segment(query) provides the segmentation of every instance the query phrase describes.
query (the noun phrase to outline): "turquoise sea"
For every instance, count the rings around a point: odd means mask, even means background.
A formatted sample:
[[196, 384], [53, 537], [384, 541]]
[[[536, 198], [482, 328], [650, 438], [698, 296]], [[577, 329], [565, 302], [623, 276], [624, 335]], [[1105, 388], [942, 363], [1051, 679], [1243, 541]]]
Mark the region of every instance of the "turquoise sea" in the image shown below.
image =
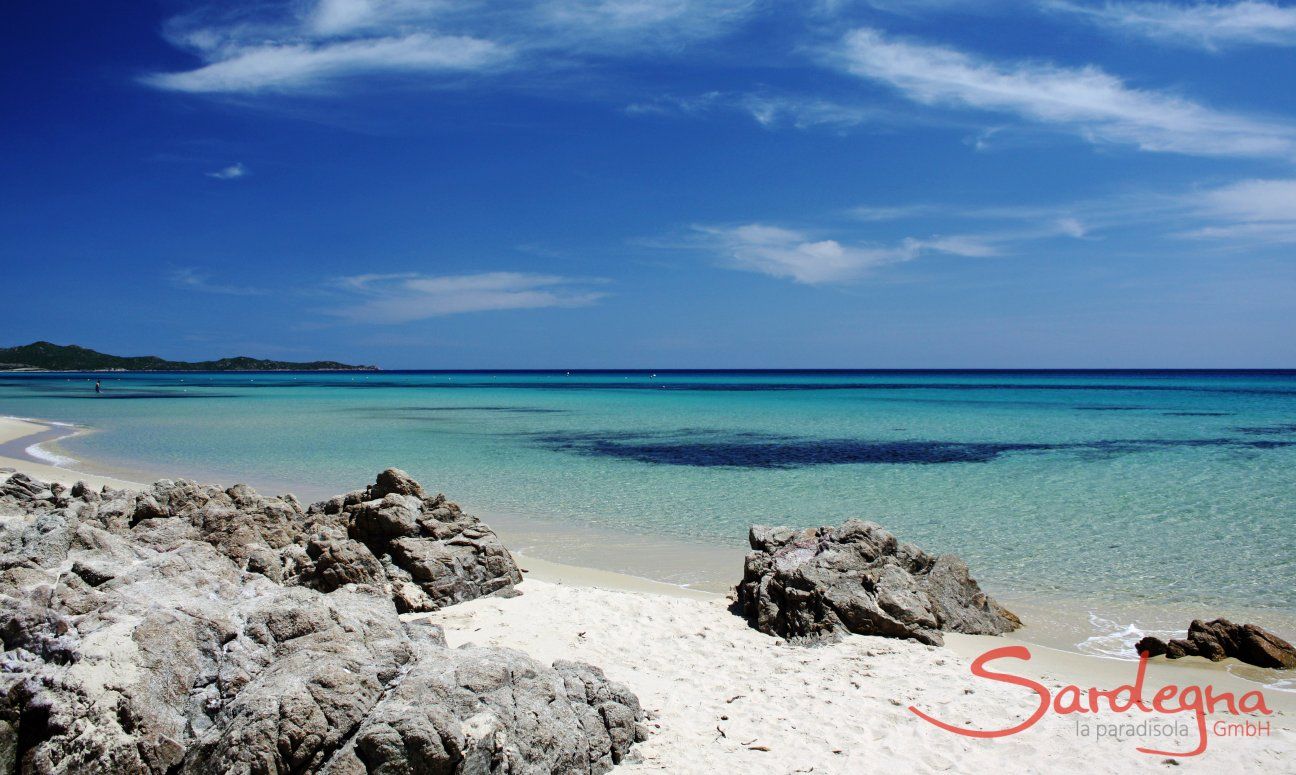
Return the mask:
[[[383, 467], [399, 466], [475, 513], [554, 527], [554, 550], [584, 534], [651, 539], [678, 546], [683, 558], [698, 546], [740, 554], [750, 523], [829, 524], [854, 516], [869, 518], [930, 550], [957, 552], [992, 591], [1011, 597], [1079, 601], [1090, 616], [1119, 631], [1127, 608], [1159, 607], [1206, 616], [1238, 610], [1288, 623], [1296, 609], [1296, 372], [566, 372], [559, 371], [228, 374], [12, 374], [0, 376], [0, 414], [68, 422], [96, 430], [60, 441], [46, 451], [133, 474], [238, 481], [312, 498], [358, 488]], [[622, 558], [623, 569], [687, 584], [714, 578], [714, 570]], [[93, 394], [93, 379], [103, 379], [104, 395]]]

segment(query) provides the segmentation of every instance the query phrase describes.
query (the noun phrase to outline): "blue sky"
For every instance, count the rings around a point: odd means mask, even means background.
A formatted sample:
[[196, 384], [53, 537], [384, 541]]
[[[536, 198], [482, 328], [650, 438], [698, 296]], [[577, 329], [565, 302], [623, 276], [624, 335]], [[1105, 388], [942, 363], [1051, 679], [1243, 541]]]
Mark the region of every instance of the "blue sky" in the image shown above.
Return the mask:
[[242, 354], [289, 359], [335, 358], [399, 368], [557, 367], [1294, 367], [1296, 350], [1296, 7], [1262, 2], [1183, 3], [977, 0], [762, 2], [758, 0], [308, 0], [237, 2], [22, 2], [0, 9], [5, 65], [0, 253], [10, 291], [0, 316], [6, 345], [48, 338], [117, 353], [197, 358]]

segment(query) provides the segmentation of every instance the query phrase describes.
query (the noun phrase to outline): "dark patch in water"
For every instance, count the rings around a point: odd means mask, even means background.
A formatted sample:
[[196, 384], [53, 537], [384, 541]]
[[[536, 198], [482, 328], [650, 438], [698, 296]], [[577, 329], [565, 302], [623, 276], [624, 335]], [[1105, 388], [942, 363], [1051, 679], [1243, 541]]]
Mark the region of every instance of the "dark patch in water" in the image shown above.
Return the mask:
[[489, 406], [407, 406], [401, 407], [366, 409], [366, 411], [395, 413], [410, 412], [444, 413], [473, 412], [508, 413], [521, 414], [537, 414], [566, 413], [570, 410], [549, 408], [529, 407]]
[[1197, 417], [1230, 416], [1234, 413], [1228, 412], [1204, 411], [1180, 411], [1178, 412], [1163, 412], [1162, 414], [1166, 416]]
[[587, 440], [572, 442], [562, 436], [542, 437], [541, 441], [554, 449], [586, 455], [623, 458], [646, 463], [703, 467], [728, 467], [770, 469], [786, 469], [829, 464], [931, 464], [965, 462], [987, 462], [1008, 451], [1045, 449], [1048, 445], [904, 441], [876, 442], [845, 439], [770, 441], [659, 441]]
[[[1060, 391], [1222, 393], [1256, 395], [1296, 395], [1296, 389], [1210, 386], [1205, 387], [1179, 385], [1077, 384], [949, 383], [891, 382], [887, 383], [867, 382], [833, 383], [743, 382], [673, 383], [654, 380], [615, 382], [564, 381], [519, 383], [471, 381], [428, 384], [388, 384], [383, 387], [506, 388], [545, 390], [637, 390], [699, 392], [840, 391], [844, 390], [881, 391], [924, 390], [929, 391]], [[374, 385], [366, 383], [339, 386], [362, 388]]]
[[1012, 452], [1074, 451], [1092, 459], [1155, 449], [1213, 447], [1241, 449], [1267, 449], [1296, 446], [1296, 442], [1221, 438], [1172, 440], [1152, 439], [1114, 440], [1067, 443], [967, 442], [908, 440], [882, 441], [851, 439], [809, 439], [754, 433], [735, 434], [691, 429], [678, 432], [595, 432], [532, 435], [533, 440], [553, 450], [589, 456], [618, 458], [659, 465], [761, 469], [789, 469], [821, 465], [860, 464], [895, 464], [926, 465], [952, 463], [986, 463]]
[[1286, 423], [1264, 426], [1252, 426], [1236, 427], [1232, 429], [1236, 432], [1252, 435], [1279, 435], [1292, 433], [1296, 433], [1296, 423]]
[[1244, 442], [1234, 446], [1257, 449], [1272, 449], [1296, 446], [1296, 442], [1289, 441], [1269, 440], [1258, 440], [1256, 441]]
[[563, 409], [532, 407], [484, 406], [480, 407], [426, 407], [418, 409], [418, 411], [445, 412], [452, 412], [461, 411], [474, 412], [478, 411], [485, 412], [515, 413], [522, 414], [549, 414], [566, 413], [571, 410]]

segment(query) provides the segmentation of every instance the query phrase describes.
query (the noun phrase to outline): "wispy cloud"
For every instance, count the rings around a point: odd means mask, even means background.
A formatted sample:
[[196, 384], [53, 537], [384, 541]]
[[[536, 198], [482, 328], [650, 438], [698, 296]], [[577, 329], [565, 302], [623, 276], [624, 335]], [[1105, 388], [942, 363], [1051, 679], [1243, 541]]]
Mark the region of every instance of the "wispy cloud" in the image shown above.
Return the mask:
[[632, 103], [626, 107], [626, 113], [643, 115], [674, 115], [699, 116], [717, 112], [741, 113], [764, 127], [773, 128], [789, 126], [798, 129], [822, 127], [839, 129], [874, 123], [895, 123], [899, 118], [892, 112], [862, 104], [851, 104], [820, 97], [759, 92], [730, 92], [713, 91], [689, 96], [665, 96], [650, 100]]
[[1296, 244], [1296, 180], [1289, 179], [1267, 180], [1248, 180], [1201, 192], [1189, 198], [1191, 209], [1197, 221], [1208, 220], [1209, 224], [1184, 231], [1180, 236], [1198, 239], [1227, 240], [1245, 245], [1264, 244]]
[[921, 240], [910, 238], [894, 245], [862, 244], [850, 245], [831, 239], [816, 239], [804, 232], [771, 225], [755, 223], [731, 227], [695, 227], [707, 245], [720, 255], [724, 264], [735, 269], [756, 272], [811, 285], [841, 283], [860, 279], [879, 267], [913, 260], [925, 252], [943, 253], [971, 257], [987, 257], [997, 253], [993, 246], [971, 235], [959, 235]]
[[1135, 89], [1097, 67], [1070, 68], [1032, 61], [1000, 63], [976, 57], [950, 48], [890, 38], [875, 30], [866, 28], [848, 34], [830, 60], [849, 73], [888, 85], [917, 103], [1011, 114], [1034, 123], [1062, 128], [1095, 143], [1132, 144], [1144, 150], [1215, 156], [1296, 157], [1296, 127], [1218, 111], [1183, 98], [1161, 92]]
[[945, 221], [973, 221], [984, 224], [1008, 222], [1015, 225], [1013, 229], [992, 231], [981, 235], [981, 239], [990, 242], [1013, 242], [1062, 236], [1082, 239], [1090, 233], [1089, 218], [1102, 218], [1104, 209], [1109, 211], [1118, 207], [1112, 203], [1100, 208], [1091, 203], [1053, 206], [984, 206], [962, 206], [943, 204], [927, 203], [899, 205], [865, 205], [850, 209], [849, 214], [856, 219], [867, 222], [881, 222], [936, 218]]
[[1217, 214], [1249, 222], [1267, 222], [1296, 221], [1296, 180], [1268, 180], [1254, 179], [1239, 182], [1207, 192], [1201, 197], [1206, 207]]
[[330, 313], [355, 322], [387, 324], [409, 322], [442, 316], [485, 311], [588, 306], [607, 295], [590, 287], [604, 282], [597, 280], [515, 272], [490, 272], [477, 274], [432, 276], [415, 273], [367, 274], [339, 278], [337, 285], [348, 290], [354, 303], [333, 308]]
[[[297, 4], [296, 15], [301, 26], [317, 35], [360, 35], [400, 28], [440, 27], [461, 29], [465, 27], [493, 28], [499, 36], [515, 39], [544, 34], [550, 36], [549, 43], [573, 46], [577, 40], [602, 49], [619, 48], [627, 44], [649, 46], [713, 36], [747, 15], [756, 3], [749, 0], [521, 0], [313, 0]], [[529, 45], [539, 45], [538, 41], [524, 40]]]
[[172, 20], [166, 32], [171, 43], [197, 56], [203, 65], [186, 71], [148, 74], [143, 81], [160, 89], [200, 93], [320, 92], [359, 78], [407, 75], [429, 77], [498, 72], [520, 68], [564, 64], [583, 57], [626, 57], [652, 50], [669, 52], [695, 40], [724, 33], [746, 18], [754, 3], [750, 0], [549, 0], [501, 5], [469, 0], [317, 0], [313, 2], [271, 2], [248, 9], [211, 4]]
[[243, 43], [195, 50], [208, 64], [190, 71], [148, 75], [144, 82], [162, 89], [187, 92], [248, 93], [267, 91], [291, 91], [316, 88], [347, 77], [386, 73], [426, 73], [479, 70], [499, 64], [508, 57], [507, 49], [489, 41], [459, 36], [436, 36], [417, 33], [403, 36], [327, 42]]
[[204, 173], [209, 177], [221, 180], [231, 180], [243, 177], [248, 174], [245, 166], [239, 162], [218, 170]]
[[622, 56], [647, 51], [672, 51], [695, 41], [711, 39], [726, 34], [748, 19], [761, 4], [760, 0], [538, 0], [524, 5], [515, 18], [516, 24], [514, 35], [527, 38], [531, 48], [595, 52]]
[[1247, 0], [1231, 3], [1200, 2], [1186, 5], [1161, 2], [1110, 2], [1099, 4], [1054, 0], [1045, 4], [1045, 8], [1082, 17], [1101, 26], [1126, 32], [1173, 45], [1198, 47], [1213, 50], [1229, 45], [1253, 45], [1296, 46], [1296, 7]]
[[869, 225], [889, 223], [940, 224], [949, 229], [965, 232], [1005, 255], [1039, 241], [1060, 238], [1118, 240], [1134, 234], [1141, 241], [1171, 238], [1197, 240], [1236, 250], [1255, 250], [1278, 244], [1296, 244], [1296, 179], [1254, 179], [1178, 192], [1129, 191], [1108, 197], [1054, 204], [1010, 205], [966, 205], [943, 203], [923, 203], [863, 206], [847, 211], [850, 216]]
[[247, 296], [265, 295], [267, 290], [256, 287], [227, 284], [213, 279], [210, 274], [190, 267], [176, 268], [170, 272], [170, 281], [173, 286], [186, 290], [224, 295]]

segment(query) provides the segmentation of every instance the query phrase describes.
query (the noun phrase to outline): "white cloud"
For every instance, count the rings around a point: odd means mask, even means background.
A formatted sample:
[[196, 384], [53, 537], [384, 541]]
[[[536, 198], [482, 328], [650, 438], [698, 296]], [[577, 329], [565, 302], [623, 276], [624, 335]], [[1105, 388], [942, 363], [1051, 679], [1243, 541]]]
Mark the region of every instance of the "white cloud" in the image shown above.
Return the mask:
[[789, 124], [799, 129], [821, 126], [836, 127], [849, 127], [871, 122], [886, 120], [891, 118], [879, 110], [858, 105], [849, 105], [825, 99], [754, 94], [742, 95], [738, 104], [760, 124], [767, 127]]
[[1084, 238], [1090, 233], [1089, 220], [1103, 220], [1114, 205], [1096, 206], [1092, 203], [1050, 206], [1035, 205], [1027, 206], [967, 206], [928, 203], [882, 206], [869, 205], [853, 208], [849, 212], [855, 219], [867, 222], [881, 222], [939, 218], [943, 221], [972, 221], [979, 224], [994, 223], [996, 228], [974, 235], [981, 244], [995, 247], [996, 254], [1004, 252], [1003, 245], [1014, 242], [1023, 242], [1057, 237]]
[[323, 91], [349, 79], [398, 75], [447, 76], [564, 64], [585, 56], [624, 57], [648, 51], [672, 52], [695, 40], [723, 34], [745, 19], [754, 4], [751, 0], [553, 0], [495, 3], [478, 0], [320, 0], [306, 3], [285, 0], [250, 7], [208, 5], [171, 21], [166, 32], [171, 43], [198, 56], [204, 64], [188, 71], [147, 74], [143, 82], [162, 89], [200, 93], [241, 93]]
[[432, 21], [449, 10], [452, 5], [444, 0], [319, 0], [313, 7], [305, 6], [304, 20], [309, 29], [319, 35], [346, 35], [377, 28], [386, 28], [397, 25]]
[[1296, 157], [1296, 131], [1292, 127], [1213, 110], [1192, 101], [1161, 92], [1136, 89], [1096, 67], [1069, 68], [1035, 61], [998, 63], [939, 46], [890, 39], [879, 32], [865, 27], [848, 34], [833, 60], [847, 72], [891, 86], [918, 103], [1013, 114], [1032, 122], [1064, 128], [1096, 143], [1133, 144], [1145, 150], [1204, 155], [1275, 157]]
[[1205, 208], [1218, 215], [1246, 222], [1296, 222], [1296, 180], [1265, 180], [1257, 179], [1243, 181], [1206, 192], [1202, 198]]
[[173, 269], [170, 274], [170, 281], [173, 286], [187, 290], [225, 295], [249, 296], [262, 295], [268, 293], [265, 289], [254, 287], [225, 284], [213, 280], [211, 275], [189, 267]]
[[428, 73], [482, 70], [499, 64], [510, 55], [506, 49], [490, 41], [458, 36], [438, 36], [416, 33], [400, 37], [389, 37], [321, 43], [300, 43], [237, 45], [216, 50], [209, 64], [191, 71], [149, 75], [144, 81], [156, 87], [177, 91], [205, 93], [245, 93], [267, 91], [289, 91], [317, 87], [345, 77], [379, 73]]
[[[1022, 205], [966, 205], [943, 203], [922, 203], [863, 206], [847, 211], [854, 219], [871, 224], [892, 222], [937, 223], [957, 230], [1000, 254], [1016, 252], [1021, 245], [1049, 239], [1160, 239], [1169, 237], [1218, 242], [1231, 249], [1246, 250], [1296, 242], [1296, 179], [1252, 179], [1186, 192], [1129, 191], [1109, 197], [1056, 204]], [[939, 238], [926, 242], [927, 246], [940, 244]]]
[[857, 104], [853, 105], [822, 98], [755, 92], [748, 93], [712, 91], [690, 96], [667, 96], [628, 105], [625, 111], [631, 114], [663, 115], [678, 114], [696, 116], [722, 111], [739, 113], [747, 116], [763, 127], [772, 128], [789, 126], [799, 129], [807, 129], [817, 127], [846, 128], [868, 123], [894, 123], [897, 117], [890, 113], [871, 107]]
[[245, 166], [239, 162], [221, 169], [205, 173], [209, 177], [221, 180], [230, 180], [244, 177], [247, 173]]
[[876, 268], [911, 260], [927, 251], [973, 257], [996, 255], [994, 247], [969, 234], [920, 240], [909, 238], [894, 246], [872, 245], [845, 245], [833, 239], [816, 240], [803, 232], [764, 224], [748, 224], [734, 227], [696, 227], [703, 235], [708, 246], [720, 253], [726, 265], [736, 269], [756, 272], [807, 284], [829, 284], [857, 280]]
[[1296, 244], [1296, 179], [1256, 180], [1241, 181], [1230, 185], [1201, 192], [1189, 198], [1190, 208], [1196, 221], [1208, 220], [1209, 224], [1180, 233], [1180, 236], [1199, 239], [1231, 240], [1241, 244]]
[[856, 218], [864, 221], [877, 222], [900, 220], [923, 216], [944, 209], [934, 205], [918, 204], [916, 205], [865, 205], [854, 208], [849, 212]]
[[995, 244], [998, 240], [992, 235], [979, 235], [965, 234], [963, 235], [938, 236], [925, 240], [907, 240], [906, 245], [915, 250], [925, 250], [967, 257], [991, 257], [1001, 255], [1003, 250]]
[[1048, 9], [1079, 15], [1099, 25], [1128, 32], [1174, 45], [1198, 46], [1210, 50], [1232, 44], [1296, 46], [1296, 7], [1247, 0], [1231, 3], [1202, 2], [1186, 5], [1161, 2], [1108, 2], [1101, 5], [1058, 0], [1044, 4]]
[[1072, 217], [1062, 217], [1055, 220], [1055, 225], [1059, 234], [1079, 239], [1086, 236], [1088, 229], [1079, 219]]
[[[529, 33], [553, 36], [565, 49], [575, 47], [615, 54], [651, 49], [674, 48], [693, 41], [715, 37], [726, 33], [745, 20], [758, 4], [755, 0], [541, 0], [530, 4], [533, 9], [534, 21], [525, 23]], [[538, 46], [548, 45], [542, 40], [536, 40]]]
[[722, 34], [746, 18], [757, 4], [754, 0], [320, 0], [308, 6], [302, 20], [313, 33], [321, 35], [351, 35], [403, 27], [473, 29], [479, 34], [506, 39], [523, 48], [578, 48], [623, 54], [628, 50], [674, 45]]
[[357, 303], [341, 306], [329, 312], [356, 322], [373, 323], [403, 323], [435, 317], [480, 311], [587, 306], [606, 296], [601, 292], [590, 290], [589, 286], [603, 281], [517, 272], [490, 272], [477, 274], [433, 276], [412, 273], [359, 275], [341, 278], [337, 284], [360, 298]]
[[731, 267], [767, 274], [808, 284], [832, 283], [855, 279], [877, 266], [908, 260], [914, 256], [914, 251], [905, 248], [847, 247], [834, 240], [812, 240], [800, 232], [758, 223], [723, 229], [704, 229], [705, 233], [715, 236]]

